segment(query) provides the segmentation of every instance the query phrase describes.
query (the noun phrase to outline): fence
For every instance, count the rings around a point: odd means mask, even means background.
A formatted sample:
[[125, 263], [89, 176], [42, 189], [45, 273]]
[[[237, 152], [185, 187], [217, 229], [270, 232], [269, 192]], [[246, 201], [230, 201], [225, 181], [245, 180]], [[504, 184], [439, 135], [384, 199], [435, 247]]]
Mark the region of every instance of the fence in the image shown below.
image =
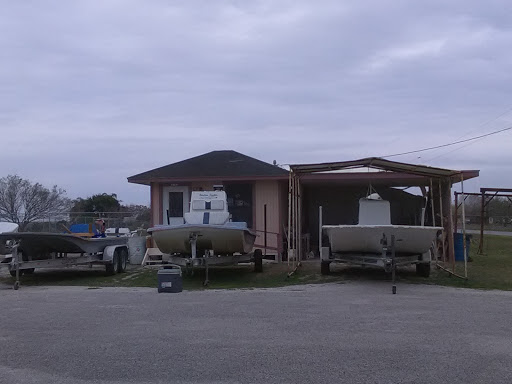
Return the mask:
[[47, 218], [36, 221], [31, 223], [26, 227], [25, 231], [36, 232], [53, 232], [55, 233], [66, 232], [72, 224], [90, 224], [94, 225], [95, 220], [102, 219], [105, 221], [106, 228], [129, 228], [131, 231], [141, 229], [147, 229], [150, 221], [140, 217], [136, 213], [124, 212], [67, 212], [51, 215]]

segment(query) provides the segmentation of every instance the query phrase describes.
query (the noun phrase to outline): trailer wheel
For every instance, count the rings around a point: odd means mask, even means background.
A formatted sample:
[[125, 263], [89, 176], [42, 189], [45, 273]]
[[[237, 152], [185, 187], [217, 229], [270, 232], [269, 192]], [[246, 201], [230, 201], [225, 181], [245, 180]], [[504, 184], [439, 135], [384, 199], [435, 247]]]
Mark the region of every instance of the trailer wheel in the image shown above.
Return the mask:
[[119, 254], [117, 250], [114, 253], [112, 261], [113, 262], [105, 265], [106, 273], [108, 275], [113, 275], [117, 273], [119, 268]]
[[321, 261], [321, 274], [324, 275], [329, 275], [330, 273], [330, 262], [328, 261]]
[[417, 276], [428, 278], [430, 275], [431, 268], [430, 263], [420, 263], [416, 264], [416, 272]]
[[127, 261], [127, 256], [128, 258], [127, 251], [125, 248], [122, 248], [118, 251], [116, 250], [117, 253], [119, 258], [118, 268], [117, 272], [120, 273], [122, 273], [126, 271]]
[[254, 272], [259, 273], [263, 272], [262, 253], [261, 249], [256, 249], [254, 252]]

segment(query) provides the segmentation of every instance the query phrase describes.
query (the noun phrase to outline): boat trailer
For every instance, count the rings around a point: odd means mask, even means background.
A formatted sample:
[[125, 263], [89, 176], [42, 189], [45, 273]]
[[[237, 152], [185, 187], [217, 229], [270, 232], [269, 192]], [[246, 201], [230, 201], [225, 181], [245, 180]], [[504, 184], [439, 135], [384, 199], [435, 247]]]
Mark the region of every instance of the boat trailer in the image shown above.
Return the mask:
[[128, 258], [127, 238], [120, 237], [98, 238], [84, 238], [70, 234], [42, 233], [26, 232], [24, 233], [6, 233], [0, 234], [0, 243], [9, 245], [3, 246], [10, 251], [0, 262], [0, 270], [6, 268], [15, 279], [13, 287], [16, 291], [20, 286], [20, 277], [24, 274], [32, 274], [36, 268], [53, 268], [99, 264], [104, 265], [107, 274], [111, 275], [125, 271]]
[[191, 233], [189, 239], [191, 250], [191, 254], [166, 254], [164, 258], [168, 259], [163, 263], [175, 264], [185, 268], [186, 273], [193, 276], [195, 267], [205, 267], [205, 279], [202, 284], [206, 287], [209, 283], [209, 266], [225, 266], [234, 265], [240, 263], [247, 263], [254, 262], [254, 272], [262, 272], [262, 264], [263, 254], [261, 249], [256, 249], [252, 252], [244, 254], [221, 255], [217, 255], [211, 250], [205, 250], [202, 255], [198, 255], [197, 248], [197, 240], [199, 235], [196, 233]]
[[428, 277], [430, 273], [430, 253], [428, 261], [424, 260], [425, 256], [420, 254], [416, 255], [397, 255], [395, 251], [395, 243], [402, 240], [395, 238], [395, 235], [391, 235], [389, 240], [384, 233], [380, 241], [382, 248], [382, 254], [342, 253], [331, 253], [327, 247], [322, 248], [321, 257], [321, 275], [328, 275], [330, 272], [330, 263], [344, 263], [356, 265], [378, 267], [383, 268], [385, 272], [391, 274], [392, 289], [392, 293], [396, 294], [397, 290], [396, 283], [396, 268], [400, 266], [416, 264], [416, 272], [419, 276]]

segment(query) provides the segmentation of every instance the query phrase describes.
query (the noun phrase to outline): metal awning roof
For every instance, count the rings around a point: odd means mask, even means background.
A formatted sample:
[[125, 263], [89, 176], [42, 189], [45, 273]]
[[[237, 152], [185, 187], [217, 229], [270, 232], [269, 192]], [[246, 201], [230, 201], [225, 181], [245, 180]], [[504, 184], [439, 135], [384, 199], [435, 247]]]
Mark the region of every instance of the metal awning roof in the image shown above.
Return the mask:
[[432, 167], [423, 165], [404, 163], [392, 161], [377, 157], [370, 157], [357, 160], [338, 162], [311, 164], [296, 164], [290, 165], [290, 169], [297, 174], [303, 174], [333, 171], [355, 168], [367, 167], [384, 171], [403, 173], [436, 178], [453, 178], [453, 176], [460, 176], [466, 173], [467, 171], [452, 170], [448, 169]]

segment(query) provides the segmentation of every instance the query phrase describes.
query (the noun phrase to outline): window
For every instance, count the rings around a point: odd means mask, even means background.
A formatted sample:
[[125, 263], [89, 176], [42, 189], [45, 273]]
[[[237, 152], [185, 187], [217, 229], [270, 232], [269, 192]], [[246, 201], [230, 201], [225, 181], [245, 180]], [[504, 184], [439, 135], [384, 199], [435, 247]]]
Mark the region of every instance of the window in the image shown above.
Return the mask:
[[169, 192], [169, 217], [182, 217], [184, 216], [183, 207], [183, 192]]

